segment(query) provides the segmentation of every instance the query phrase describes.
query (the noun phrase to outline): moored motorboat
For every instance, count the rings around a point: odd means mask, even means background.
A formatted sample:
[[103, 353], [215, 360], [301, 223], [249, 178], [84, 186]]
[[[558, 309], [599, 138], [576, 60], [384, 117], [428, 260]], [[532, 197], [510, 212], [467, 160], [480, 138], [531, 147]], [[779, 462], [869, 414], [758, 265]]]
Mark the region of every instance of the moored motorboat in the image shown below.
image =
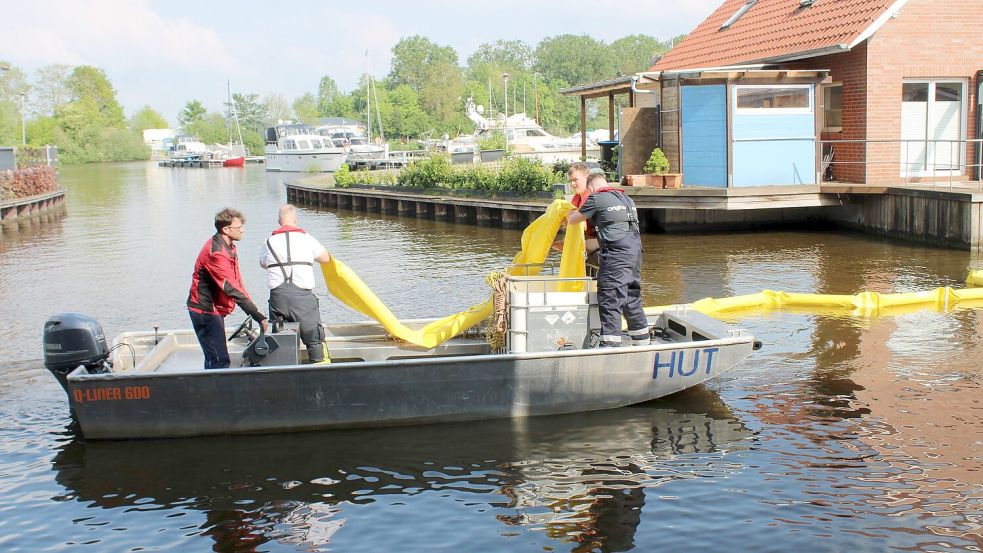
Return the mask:
[[335, 145], [329, 138], [320, 136], [312, 127], [302, 124], [280, 124], [266, 129], [266, 144], [264, 150], [267, 171], [300, 172], [335, 172], [345, 160], [346, 153], [340, 145]]
[[[503, 346], [494, 346], [477, 326], [429, 349], [394, 340], [379, 324], [367, 323], [327, 326], [327, 341], [334, 363], [326, 365], [305, 365], [295, 332], [287, 329], [267, 335], [248, 336], [243, 327], [229, 334], [233, 369], [203, 371], [201, 353], [193, 330], [123, 332], [108, 349], [100, 327], [93, 320], [75, 313], [51, 317], [44, 328], [45, 363], [66, 390], [71, 408], [87, 438], [150, 438], [235, 433], [257, 433], [332, 428], [382, 426], [545, 415], [608, 409], [652, 400], [704, 382], [734, 367], [758, 346], [753, 335], [691, 310], [676, 308], [648, 315], [654, 340], [651, 345], [614, 348], [591, 347], [599, 328], [593, 280], [585, 279], [579, 292], [569, 291], [570, 279], [538, 277], [510, 277], [509, 321]], [[427, 321], [407, 321], [406, 325], [422, 326]]]
[[238, 156], [236, 157], [228, 158], [223, 161], [223, 167], [240, 167], [244, 166], [245, 162], [245, 156]]

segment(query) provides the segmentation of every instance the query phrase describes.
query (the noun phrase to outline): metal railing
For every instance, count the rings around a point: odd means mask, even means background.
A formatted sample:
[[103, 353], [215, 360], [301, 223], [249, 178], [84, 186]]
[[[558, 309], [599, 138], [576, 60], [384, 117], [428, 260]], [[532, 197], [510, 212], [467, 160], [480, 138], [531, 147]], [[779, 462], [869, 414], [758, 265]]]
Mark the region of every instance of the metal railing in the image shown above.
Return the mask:
[[[869, 186], [871, 166], [892, 166], [898, 169], [897, 175], [904, 180], [905, 185], [931, 186], [933, 190], [946, 184], [951, 191], [954, 184], [975, 182], [977, 191], [983, 191], [983, 139], [838, 139], [817, 141], [818, 157], [820, 161], [820, 176], [822, 181], [835, 180], [826, 176], [831, 172], [834, 176], [836, 166], [863, 166], [863, 186]], [[850, 155], [855, 156], [862, 151], [862, 159], [843, 160], [843, 154], [837, 159], [837, 145], [861, 145], [863, 148], [851, 147]], [[872, 148], [872, 145], [897, 145], [897, 149], [886, 146]], [[971, 144], [976, 146], [969, 152]]]

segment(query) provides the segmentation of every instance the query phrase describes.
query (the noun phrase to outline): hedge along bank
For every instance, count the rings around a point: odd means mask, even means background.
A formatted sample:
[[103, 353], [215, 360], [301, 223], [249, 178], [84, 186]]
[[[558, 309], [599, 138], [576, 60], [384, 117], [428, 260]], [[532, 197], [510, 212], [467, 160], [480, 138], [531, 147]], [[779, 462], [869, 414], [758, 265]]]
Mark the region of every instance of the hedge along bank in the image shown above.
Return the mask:
[[55, 170], [47, 166], [36, 166], [23, 169], [0, 171], [0, 202], [14, 200], [48, 193], [56, 191], [59, 187]]
[[413, 161], [402, 171], [352, 171], [344, 164], [334, 175], [336, 185], [343, 188], [354, 184], [367, 185], [383, 185], [419, 188], [441, 188], [453, 190], [468, 190], [488, 192], [506, 192], [522, 194], [549, 192], [555, 183], [566, 183], [566, 175], [531, 159], [521, 158], [511, 158], [493, 167], [478, 165], [460, 167], [452, 165], [449, 155], [440, 154], [418, 161]]

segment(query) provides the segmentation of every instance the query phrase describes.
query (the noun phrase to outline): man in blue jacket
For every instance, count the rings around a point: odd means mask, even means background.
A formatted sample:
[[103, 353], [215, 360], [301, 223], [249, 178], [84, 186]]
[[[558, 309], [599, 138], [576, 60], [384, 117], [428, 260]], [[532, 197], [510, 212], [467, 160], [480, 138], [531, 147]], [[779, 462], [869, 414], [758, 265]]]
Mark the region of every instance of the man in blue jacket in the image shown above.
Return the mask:
[[601, 324], [600, 347], [617, 347], [622, 345], [621, 318], [623, 314], [627, 322], [628, 336], [631, 345], [646, 345], [650, 342], [648, 323], [641, 301], [641, 279], [642, 247], [636, 206], [624, 192], [609, 186], [603, 174], [593, 174], [588, 179], [587, 185], [590, 195], [579, 208], [568, 215], [568, 225], [590, 220], [596, 230], [600, 247], [599, 260], [600, 267], [597, 278], [597, 294]]

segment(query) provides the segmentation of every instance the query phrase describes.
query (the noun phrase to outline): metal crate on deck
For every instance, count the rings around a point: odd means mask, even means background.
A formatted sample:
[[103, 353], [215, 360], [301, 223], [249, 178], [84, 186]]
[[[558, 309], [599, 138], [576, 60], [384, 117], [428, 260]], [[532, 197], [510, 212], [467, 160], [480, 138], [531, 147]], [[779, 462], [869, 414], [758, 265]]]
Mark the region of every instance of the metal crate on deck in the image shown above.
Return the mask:
[[554, 351], [562, 349], [579, 349], [587, 347], [591, 330], [599, 328], [596, 293], [596, 280], [589, 278], [563, 278], [550, 274], [536, 274], [527, 276], [507, 276], [509, 309], [509, 327], [506, 346], [509, 352], [523, 352]]

